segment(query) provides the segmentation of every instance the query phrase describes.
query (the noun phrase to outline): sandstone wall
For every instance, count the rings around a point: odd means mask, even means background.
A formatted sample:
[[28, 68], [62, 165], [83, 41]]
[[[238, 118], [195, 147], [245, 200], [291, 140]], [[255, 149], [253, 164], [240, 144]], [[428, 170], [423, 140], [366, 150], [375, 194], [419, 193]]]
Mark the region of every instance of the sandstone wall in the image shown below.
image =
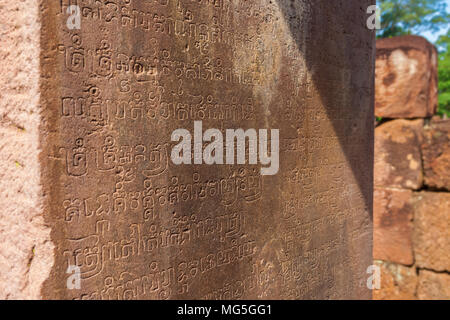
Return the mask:
[[431, 117], [434, 113], [437, 99], [436, 84], [436, 69], [437, 61], [435, 48], [423, 38], [411, 36], [380, 40], [377, 43], [376, 80], [376, 115], [383, 118], [375, 130], [374, 253], [374, 257], [382, 272], [381, 290], [374, 290], [374, 299], [449, 299], [450, 261], [450, 121]]

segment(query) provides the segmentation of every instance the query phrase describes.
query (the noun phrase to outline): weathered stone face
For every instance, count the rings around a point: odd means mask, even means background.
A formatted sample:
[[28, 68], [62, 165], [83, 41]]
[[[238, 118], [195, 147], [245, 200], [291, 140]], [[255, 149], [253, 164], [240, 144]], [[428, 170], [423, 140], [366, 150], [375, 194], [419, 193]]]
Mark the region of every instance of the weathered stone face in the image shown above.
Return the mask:
[[412, 265], [414, 261], [412, 243], [412, 220], [413, 216], [412, 197], [412, 190], [402, 190], [375, 188], [374, 195], [374, 251], [373, 255], [375, 260], [376, 259], [407, 265]]
[[400, 265], [394, 263], [390, 263], [379, 261], [374, 262], [380, 268], [381, 278], [380, 289], [372, 291], [374, 300], [416, 300], [416, 292], [418, 280], [416, 269]]
[[376, 55], [375, 106], [375, 113], [377, 117], [394, 118], [406, 118], [429, 117], [434, 116], [437, 106], [437, 51], [435, 47], [424, 38], [417, 36], [401, 36], [399, 37], [381, 39], [376, 42], [377, 51]]
[[446, 190], [450, 191], [450, 120], [432, 120], [429, 126], [426, 127], [424, 131], [424, 140], [422, 146], [422, 151], [424, 171], [424, 181], [427, 186], [433, 189]]
[[[373, 72], [374, 34], [366, 28], [366, 9], [373, 1], [347, 1], [338, 3], [327, 1], [187, 1], [160, 0], [150, 1], [84, 1], [80, 3], [81, 29], [68, 29], [68, 1], [43, 0], [41, 5], [40, 82], [41, 115], [39, 136], [42, 149], [39, 160], [45, 223], [51, 230], [51, 241], [55, 251], [46, 265], [52, 271], [42, 286], [41, 297], [51, 299], [233, 299], [371, 298], [367, 285], [367, 268], [372, 262]], [[172, 148], [171, 133], [180, 127], [193, 133], [194, 121], [202, 121], [203, 129], [280, 129], [279, 173], [269, 176], [260, 175], [261, 165], [174, 165], [170, 158]], [[74, 289], [67, 284], [78, 267], [82, 286]]]
[[423, 120], [395, 120], [382, 124], [375, 129], [375, 173], [374, 182], [376, 187], [388, 187], [410, 189], [416, 190], [421, 188], [423, 181], [422, 163], [420, 145], [422, 140]]
[[450, 194], [446, 193], [422, 192], [416, 195], [414, 214], [414, 227], [413, 240], [416, 263], [418, 267], [436, 271], [450, 271], [450, 239], [449, 235], [450, 225]]
[[419, 275], [419, 280], [417, 292], [419, 299], [424, 300], [450, 300], [450, 275], [445, 273], [436, 273], [426, 270], [420, 270]]

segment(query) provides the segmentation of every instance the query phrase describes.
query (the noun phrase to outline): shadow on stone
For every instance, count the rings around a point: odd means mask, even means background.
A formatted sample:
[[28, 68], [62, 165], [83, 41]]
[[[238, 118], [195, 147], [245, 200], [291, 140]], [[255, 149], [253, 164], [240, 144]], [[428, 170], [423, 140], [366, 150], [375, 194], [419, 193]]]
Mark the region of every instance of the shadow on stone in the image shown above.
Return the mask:
[[[373, 33], [365, 27], [368, 16], [366, 12], [367, 7], [374, 4], [372, 0], [356, 1], [341, 1], [335, 2], [320, 0], [312, 2], [304, 1], [276, 0], [290, 31], [299, 52], [304, 56], [306, 71], [319, 95], [328, 117], [339, 139], [340, 146], [353, 173], [355, 179], [364, 198], [365, 205], [372, 218], [373, 192], [372, 184], [373, 170], [374, 113], [373, 108], [374, 84], [374, 67], [375, 39], [374, 34], [370, 42], [365, 43], [358, 39], [368, 39], [369, 37], [359, 37], [357, 33]], [[350, 72], [356, 65], [361, 68], [360, 72]], [[368, 54], [366, 50], [367, 46], [372, 48], [372, 54]], [[356, 4], [359, 8], [355, 16], [355, 8]], [[336, 34], [340, 38], [330, 38]], [[298, 12], [305, 12], [300, 17]], [[366, 151], [361, 155], [361, 148]], [[356, 149], [355, 144], [361, 145]], [[340, 15], [335, 14], [340, 11]]]

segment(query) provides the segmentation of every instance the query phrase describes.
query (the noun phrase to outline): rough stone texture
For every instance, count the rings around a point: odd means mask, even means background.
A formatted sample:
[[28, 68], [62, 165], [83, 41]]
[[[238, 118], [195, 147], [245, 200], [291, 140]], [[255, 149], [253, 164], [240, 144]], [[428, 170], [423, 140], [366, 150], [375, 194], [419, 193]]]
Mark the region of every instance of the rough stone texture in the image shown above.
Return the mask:
[[426, 270], [420, 270], [419, 275], [419, 282], [417, 292], [418, 298], [422, 300], [450, 300], [450, 275], [445, 273], [437, 273]]
[[435, 47], [424, 38], [417, 36], [401, 36], [387, 39], [381, 39], [376, 42], [377, 52], [376, 51], [375, 110], [376, 116], [390, 118], [405, 118], [430, 117], [435, 114], [437, 106], [437, 96], [438, 92], [437, 81], [437, 51]]
[[413, 210], [411, 201], [412, 199], [412, 191], [408, 190], [391, 190], [379, 188], [375, 188], [374, 195], [374, 259], [394, 262], [406, 265], [412, 265], [414, 261], [412, 245], [412, 226]]
[[[69, 0], [42, 0], [39, 9], [41, 25], [37, 22], [37, 5], [30, 1], [18, 2], [29, 9], [10, 13], [16, 22], [31, 21], [36, 24], [6, 32], [14, 37], [9, 43], [26, 55], [23, 61], [1, 49], [12, 72], [8, 80], [12, 100], [5, 110], [25, 121], [10, 121], [26, 129], [22, 134], [2, 124], [5, 167], [17, 159], [1, 187], [3, 205], [1, 242], [2, 276], [0, 286], [5, 298], [36, 297], [47, 299], [368, 299], [372, 296], [366, 285], [368, 265], [372, 265], [374, 33], [366, 28], [366, 9], [373, 1], [242, 1], [227, 2], [158, 0], [154, 1], [79, 1], [83, 15], [80, 31], [67, 29]], [[172, 131], [182, 128], [193, 132], [194, 121], [202, 121], [203, 129], [280, 129], [280, 169], [277, 175], [261, 176], [261, 165], [174, 165], [170, 159]], [[80, 267], [81, 289], [66, 286], [72, 275], [66, 271], [72, 266]]]
[[450, 271], [450, 193], [444, 193], [422, 192], [415, 195], [414, 203], [414, 222], [413, 241], [414, 251], [417, 267], [438, 271]]
[[50, 240], [50, 229], [44, 225], [42, 214], [42, 191], [40, 186], [39, 145], [40, 105], [39, 77], [40, 27], [38, 4], [35, 0], [24, 0], [20, 1], [0, 1], [0, 89], [0, 249], [0, 299], [35, 299], [40, 297], [40, 288], [44, 280], [48, 278], [53, 261], [53, 246]]
[[409, 189], [417, 190], [421, 187], [423, 182], [422, 163], [420, 149], [422, 138], [423, 120], [394, 120], [382, 124], [375, 129], [375, 173], [374, 182], [376, 187], [385, 187]]
[[450, 119], [445, 120], [433, 119], [428, 127], [427, 125], [424, 130], [424, 138], [422, 146], [422, 152], [424, 172], [424, 183], [430, 188], [450, 191]]
[[375, 289], [373, 292], [373, 300], [416, 300], [416, 293], [417, 283], [418, 279], [415, 268], [406, 267], [401, 265], [380, 261], [375, 261], [374, 264], [380, 267], [381, 277], [380, 289]]

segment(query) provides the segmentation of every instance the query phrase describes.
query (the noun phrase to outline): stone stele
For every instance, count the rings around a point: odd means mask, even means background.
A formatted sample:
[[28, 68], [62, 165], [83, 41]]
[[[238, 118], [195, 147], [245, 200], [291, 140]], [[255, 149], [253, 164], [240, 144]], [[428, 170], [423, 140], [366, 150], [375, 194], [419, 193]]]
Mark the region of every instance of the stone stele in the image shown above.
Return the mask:
[[[374, 32], [366, 28], [367, 9], [374, 1], [313, 1], [263, 0], [245, 1], [135, 0], [83, 1], [26, 0], [5, 2], [0, 10], [6, 28], [2, 32], [1, 98], [0, 153], [2, 172], [0, 195], [0, 298], [85, 299], [371, 299], [366, 270], [372, 263], [372, 213], [374, 62]], [[260, 175], [261, 164], [225, 165], [176, 165], [171, 162], [172, 132], [180, 127], [193, 132], [194, 121], [202, 121], [203, 129], [279, 129], [280, 169], [276, 175]]]

